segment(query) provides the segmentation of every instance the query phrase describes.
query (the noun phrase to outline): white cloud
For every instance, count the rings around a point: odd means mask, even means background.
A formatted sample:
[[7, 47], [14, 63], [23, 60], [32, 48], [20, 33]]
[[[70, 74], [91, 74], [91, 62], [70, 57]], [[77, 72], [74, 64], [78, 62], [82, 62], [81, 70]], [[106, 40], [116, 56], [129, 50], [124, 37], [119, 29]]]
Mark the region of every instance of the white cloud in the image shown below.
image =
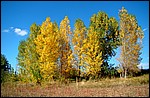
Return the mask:
[[147, 28], [146, 28], [142, 30], [144, 31], [143, 32], [147, 30]]
[[1, 32], [9, 32], [9, 29], [6, 29]]
[[23, 36], [27, 35], [27, 31], [26, 30], [22, 30], [18, 28], [15, 28], [14, 31], [15, 33], [21, 36]]
[[20, 30], [22, 29], [16, 28], [15, 27], [14, 32], [18, 33], [22, 31]]
[[26, 30], [22, 30], [22, 31], [18, 33], [18, 34], [22, 36], [27, 35], [27, 31]]
[[12, 31], [21, 36], [24, 36], [28, 34], [27, 30], [22, 30], [19, 28], [15, 28], [14, 30], [14, 27], [9, 27], [9, 29], [5, 29], [1, 32], [8, 32]]

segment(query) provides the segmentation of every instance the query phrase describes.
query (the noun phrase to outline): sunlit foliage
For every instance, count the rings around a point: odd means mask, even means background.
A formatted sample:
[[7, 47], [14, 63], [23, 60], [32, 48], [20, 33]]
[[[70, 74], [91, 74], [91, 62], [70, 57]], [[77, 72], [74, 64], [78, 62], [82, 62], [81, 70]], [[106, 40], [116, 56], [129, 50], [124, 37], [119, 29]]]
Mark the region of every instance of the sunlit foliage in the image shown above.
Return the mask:
[[121, 47], [121, 51], [120, 58], [118, 58], [119, 61], [123, 69], [125, 75], [124, 75], [126, 79], [127, 72], [133, 74], [133, 73], [138, 71], [139, 70], [137, 66], [138, 65], [139, 65], [141, 60], [140, 56], [141, 52], [140, 51], [142, 47], [141, 44], [142, 46], [142, 39], [144, 36], [143, 32], [137, 22], [136, 17], [130, 14], [129, 15], [127, 11], [123, 6], [119, 13], [120, 21], [120, 33]]

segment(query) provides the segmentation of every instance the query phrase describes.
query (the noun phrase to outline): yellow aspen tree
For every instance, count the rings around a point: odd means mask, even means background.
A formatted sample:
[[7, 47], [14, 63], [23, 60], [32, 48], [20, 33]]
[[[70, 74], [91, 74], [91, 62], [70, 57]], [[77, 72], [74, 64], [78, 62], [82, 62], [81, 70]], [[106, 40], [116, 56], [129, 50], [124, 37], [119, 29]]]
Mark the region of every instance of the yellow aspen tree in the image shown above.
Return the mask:
[[41, 70], [41, 74], [44, 80], [49, 80], [53, 79], [54, 73], [55, 75], [55, 70], [57, 66], [57, 62], [56, 64], [59, 54], [59, 45], [58, 41], [59, 41], [58, 27], [51, 22], [49, 17], [47, 17], [45, 21], [42, 24], [40, 28], [41, 33], [38, 35], [34, 42], [35, 42], [36, 46], [36, 50], [39, 55], [39, 65]]
[[84, 61], [86, 64], [86, 73], [89, 77], [90, 75], [90, 78], [97, 78], [98, 74], [101, 70], [101, 66], [103, 62], [102, 55], [102, 51], [99, 51], [100, 47], [99, 45], [100, 43], [98, 37], [98, 36], [95, 31], [92, 31], [94, 30], [89, 28], [89, 30], [87, 36], [87, 37], [84, 41], [83, 47], [84, 53], [84, 57], [83, 55]]
[[79, 72], [83, 71], [83, 67], [84, 61], [81, 59], [83, 59], [82, 55], [83, 57], [82, 45], [83, 47], [83, 42], [86, 38], [86, 35], [87, 31], [85, 26], [82, 20], [81, 19], [77, 19], [74, 25], [74, 29], [75, 27], [73, 34], [72, 42], [74, 47], [74, 54], [78, 62], [77, 67], [78, 73], [78, 77], [80, 77], [81, 73]]
[[140, 56], [141, 52], [140, 51], [142, 47], [141, 48], [142, 43], [142, 39], [144, 36], [143, 32], [137, 22], [136, 17], [130, 14], [129, 15], [127, 11], [123, 6], [119, 13], [120, 21], [120, 30], [119, 34], [120, 32], [121, 48], [120, 46], [121, 50], [120, 57], [118, 59], [120, 63], [123, 68], [124, 72], [124, 76], [126, 79], [127, 73], [132, 73], [133, 75], [133, 73], [138, 71], [138, 69], [137, 65], [139, 65], [141, 60]]
[[70, 22], [67, 16], [65, 16], [65, 18], [61, 21], [60, 25], [59, 34], [60, 32], [60, 37], [59, 41], [60, 49], [59, 51], [60, 55], [59, 54], [60, 60], [60, 68], [61, 66], [60, 71], [62, 76], [66, 78], [68, 73], [69, 73], [71, 68], [71, 64], [69, 63], [71, 63], [70, 59], [71, 61], [70, 57], [72, 53], [70, 42], [70, 35], [72, 34], [70, 26]]

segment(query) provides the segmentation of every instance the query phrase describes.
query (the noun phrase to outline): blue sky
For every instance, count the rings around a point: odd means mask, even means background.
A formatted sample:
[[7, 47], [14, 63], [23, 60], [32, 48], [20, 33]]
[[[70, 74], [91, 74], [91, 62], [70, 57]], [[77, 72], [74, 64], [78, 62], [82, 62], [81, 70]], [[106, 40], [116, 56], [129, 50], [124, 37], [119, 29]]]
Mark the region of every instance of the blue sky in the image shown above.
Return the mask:
[[[139, 25], [142, 26], [143, 31], [145, 36], [143, 40], [143, 47], [141, 56], [143, 59], [140, 65], [142, 65], [144, 69], [145, 68], [149, 68], [149, 1], [97, 1], [48, 1], [2, 1], [1, 4], [1, 53], [5, 55], [11, 65], [16, 69], [17, 60], [16, 59], [18, 53], [18, 49], [19, 41], [23, 40], [27, 38], [30, 32], [30, 28], [31, 24], [35, 23], [39, 25], [41, 25], [43, 21], [45, 21], [46, 17], [50, 17], [52, 22], [56, 21], [59, 25], [61, 21], [66, 15], [69, 17], [71, 28], [73, 31], [74, 27], [75, 20], [79, 18], [82, 19], [86, 26], [87, 27], [89, 26], [90, 18], [93, 14], [95, 14], [99, 11], [103, 11], [108, 14], [109, 17], [113, 16], [114, 17], [119, 21], [118, 11], [121, 9], [123, 5], [128, 11], [128, 13], [135, 15], [137, 19]], [[111, 59], [110, 63], [115, 63], [115, 67], [119, 62], [115, 59], [120, 56], [119, 55], [119, 49], [116, 50], [117, 54], [117, 55]]]

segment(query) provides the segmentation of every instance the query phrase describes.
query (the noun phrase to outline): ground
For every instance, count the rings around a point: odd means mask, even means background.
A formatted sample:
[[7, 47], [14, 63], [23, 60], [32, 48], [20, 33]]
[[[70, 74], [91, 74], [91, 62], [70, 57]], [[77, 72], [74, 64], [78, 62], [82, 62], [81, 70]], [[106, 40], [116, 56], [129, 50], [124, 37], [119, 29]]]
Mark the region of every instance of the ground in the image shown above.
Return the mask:
[[144, 75], [146, 76], [132, 78], [126, 79], [119, 79], [121, 78], [113, 79], [108, 79], [97, 81], [93, 81], [93, 80], [85, 82], [79, 82], [78, 85], [76, 83], [64, 84], [59, 85], [61, 84], [55, 82], [51, 83], [43, 84], [42, 86], [29, 83], [24, 84], [16, 83], [9, 83], [1, 84], [1, 97], [13, 96], [18, 97], [22, 97], [20, 96], [27, 97], [42, 97], [46, 96], [51, 97], [68, 97], [66, 96], [73, 97], [89, 97], [93, 96], [98, 97], [137, 97], [149, 97], [149, 75]]

